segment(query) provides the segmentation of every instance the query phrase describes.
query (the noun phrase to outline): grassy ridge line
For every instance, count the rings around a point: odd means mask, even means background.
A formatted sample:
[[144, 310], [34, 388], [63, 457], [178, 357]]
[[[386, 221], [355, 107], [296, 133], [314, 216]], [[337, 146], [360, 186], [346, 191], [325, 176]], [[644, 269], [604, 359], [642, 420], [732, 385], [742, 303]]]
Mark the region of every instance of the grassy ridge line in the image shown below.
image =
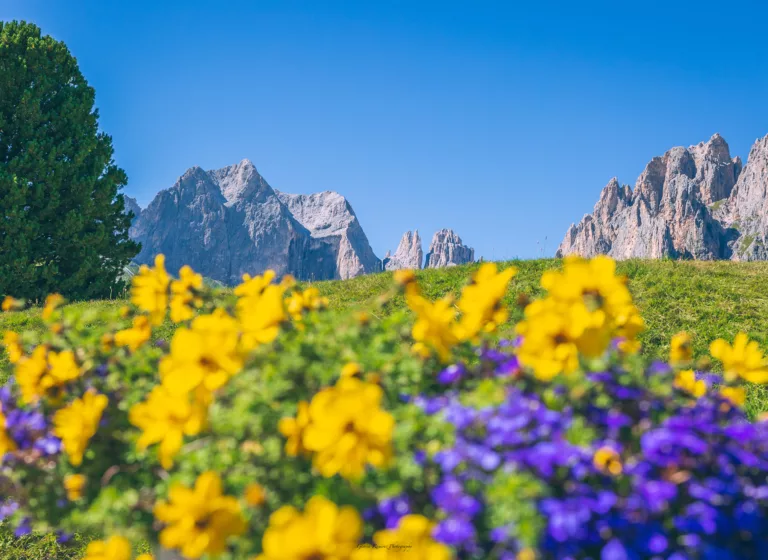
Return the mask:
[[[619, 271], [628, 276], [630, 289], [648, 328], [641, 338], [645, 355], [664, 358], [668, 352], [670, 336], [684, 329], [693, 335], [695, 357], [707, 356], [709, 343], [720, 336], [730, 340], [738, 331], [744, 331], [768, 350], [768, 262], [737, 263], [728, 261], [715, 262], [654, 260], [629, 260], [618, 263]], [[328, 297], [333, 308], [343, 309], [364, 304], [389, 289], [392, 284], [392, 273], [380, 273], [347, 280], [318, 282], [313, 284]], [[501, 262], [500, 267], [516, 266], [519, 270], [506, 297], [513, 324], [522, 317], [522, 309], [516, 304], [521, 294], [533, 299], [541, 295], [539, 280], [543, 271], [561, 266], [558, 258]], [[417, 275], [421, 289], [430, 299], [449, 294], [457, 296], [478, 264], [439, 269], [421, 270]], [[0, 330], [43, 329], [39, 308], [21, 312], [0, 314]], [[752, 388], [747, 406], [754, 412], [768, 409], [768, 393], [761, 388]], [[76, 307], [118, 307], [124, 304], [124, 299], [74, 303]], [[406, 306], [404, 300], [399, 297], [392, 301], [384, 311], [392, 311]], [[170, 337], [174, 326], [167, 323], [156, 332], [158, 337]]]

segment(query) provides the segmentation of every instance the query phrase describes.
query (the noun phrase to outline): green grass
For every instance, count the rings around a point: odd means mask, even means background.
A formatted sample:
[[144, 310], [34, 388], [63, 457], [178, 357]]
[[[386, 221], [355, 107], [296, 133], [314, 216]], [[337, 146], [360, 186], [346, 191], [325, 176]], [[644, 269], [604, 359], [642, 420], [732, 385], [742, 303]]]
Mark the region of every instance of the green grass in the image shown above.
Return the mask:
[[[619, 271], [629, 277], [631, 291], [647, 325], [647, 331], [642, 335], [643, 351], [649, 357], [664, 358], [669, 350], [669, 339], [676, 331], [685, 330], [693, 335], [695, 357], [707, 356], [709, 343], [720, 336], [731, 340], [738, 331], [745, 331], [764, 348], [768, 347], [768, 263], [757, 262], [745, 263], [726, 262], [660, 261], [629, 260], [619, 263]], [[350, 308], [372, 299], [392, 286], [392, 274], [383, 273], [342, 281], [320, 282], [313, 284], [328, 297], [333, 308]], [[542, 294], [538, 284], [542, 272], [561, 265], [554, 259], [507, 262], [501, 266], [515, 265], [519, 271], [506, 298], [514, 322], [522, 316], [522, 311], [516, 303], [521, 294], [531, 298]], [[436, 298], [450, 293], [456, 296], [478, 264], [435, 270], [423, 270], [418, 273], [419, 284], [426, 295]], [[0, 558], [37, 560], [75, 558], [63, 552], [59, 553], [48, 537], [17, 540], [0, 536]], [[21, 312], [0, 314], [0, 330], [43, 329], [39, 308]], [[768, 390], [758, 387], [750, 387], [747, 408], [751, 415], [768, 410]], [[71, 304], [82, 307], [123, 305], [125, 300], [112, 300]], [[405, 306], [403, 298], [396, 298], [382, 312], [387, 313]], [[172, 331], [172, 325], [163, 325], [158, 336], [169, 337]]]

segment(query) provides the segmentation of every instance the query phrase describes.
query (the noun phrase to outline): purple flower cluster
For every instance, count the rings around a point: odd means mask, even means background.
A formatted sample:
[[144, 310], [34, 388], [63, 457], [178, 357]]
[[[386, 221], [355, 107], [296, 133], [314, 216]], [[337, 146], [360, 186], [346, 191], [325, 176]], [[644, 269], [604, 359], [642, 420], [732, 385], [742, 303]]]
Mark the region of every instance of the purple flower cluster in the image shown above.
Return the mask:
[[6, 420], [5, 431], [15, 443], [18, 449], [22, 451], [34, 450], [44, 456], [54, 455], [61, 451], [61, 441], [52, 434], [43, 414], [35, 408], [17, 408], [16, 402], [12, 394], [9, 383], [0, 388], [0, 405]]
[[[528, 498], [541, 526], [537, 539], [538, 558], [622, 560], [649, 558], [662, 560], [768, 558], [768, 422], [749, 423], [744, 413], [713, 392], [695, 401], [650, 389], [660, 383], [673, 384], [674, 371], [658, 362], [634, 377], [619, 367], [587, 376], [579, 399], [561, 399], [557, 410], [547, 407], [541, 387], [522, 382], [506, 389], [505, 401], [483, 407], [463, 405], [456, 389], [437, 396], [413, 399], [427, 414], [436, 415], [455, 429], [455, 444], [424, 460], [440, 472], [438, 483], [429, 491], [429, 500], [438, 513], [434, 538], [455, 548], [461, 557], [512, 557], [522, 547], [513, 518], [500, 523], [494, 497], [486, 492], [497, 473], [524, 473], [538, 481], [544, 491]], [[496, 377], [502, 378], [518, 368], [506, 346], [495, 350], [483, 349], [478, 373], [463, 366], [449, 367], [440, 374], [439, 382], [455, 387], [462, 380], [485, 377], [489, 362], [496, 364]], [[563, 395], [565, 388], [548, 387], [551, 393]]]

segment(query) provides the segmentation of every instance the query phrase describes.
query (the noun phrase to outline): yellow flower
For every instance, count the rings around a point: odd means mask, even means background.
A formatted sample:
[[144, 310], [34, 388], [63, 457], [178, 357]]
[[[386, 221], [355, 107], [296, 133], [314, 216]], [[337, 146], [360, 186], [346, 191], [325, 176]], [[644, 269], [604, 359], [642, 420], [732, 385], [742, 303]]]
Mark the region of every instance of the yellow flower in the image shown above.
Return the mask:
[[67, 350], [60, 352], [49, 351], [45, 345], [40, 345], [35, 348], [30, 356], [23, 357], [16, 363], [16, 379], [20, 387], [23, 401], [28, 404], [36, 401], [51, 389], [60, 387], [71, 381], [80, 377], [81, 371], [75, 360], [74, 352]]
[[52, 315], [56, 308], [60, 306], [64, 302], [64, 298], [59, 294], [51, 294], [46, 297], [45, 303], [41, 315], [43, 320], [47, 321]]
[[115, 333], [114, 338], [114, 343], [118, 346], [124, 346], [130, 348], [131, 351], [135, 351], [145, 343], [150, 340], [152, 332], [151, 326], [148, 317], [141, 315], [133, 318], [132, 327], [128, 329], [121, 330]]
[[563, 271], [547, 271], [542, 276], [541, 285], [548, 293], [545, 298], [526, 305], [524, 320], [517, 325], [517, 331], [523, 338], [519, 352], [521, 364], [531, 368], [537, 377], [547, 380], [560, 373], [570, 373], [578, 368], [578, 354], [594, 359], [605, 353], [613, 339], [617, 339], [622, 352], [635, 352], [640, 348], [636, 337], [644, 328], [644, 324], [632, 302], [625, 277], [615, 275], [615, 262], [608, 257], [598, 256], [588, 261], [574, 256], [566, 258]]
[[234, 294], [240, 298], [252, 297], [261, 295], [265, 288], [270, 285], [276, 276], [275, 272], [272, 270], [266, 270], [262, 276], [251, 277], [248, 273], [243, 275], [243, 282], [234, 288]]
[[112, 333], [104, 333], [100, 338], [100, 348], [103, 353], [107, 353], [111, 352], [114, 347], [115, 337]]
[[751, 383], [762, 384], [768, 382], [768, 365], [765, 358], [756, 341], [750, 341], [746, 333], [741, 332], [736, 335], [732, 347], [723, 339], [714, 340], [710, 346], [711, 356], [723, 362], [725, 380], [731, 382], [738, 376]]
[[571, 334], [571, 326], [569, 314], [553, 298], [534, 301], [525, 308], [525, 317], [516, 327], [516, 332], [524, 338], [518, 350], [518, 358], [522, 364], [532, 369], [535, 376], [544, 381], [549, 381], [560, 373], [571, 373], [577, 369], [579, 364], [579, 349]]
[[193, 399], [191, 403], [187, 394], [175, 395], [170, 393], [162, 386], [157, 386], [150, 393], [145, 401], [132, 406], [129, 412], [129, 422], [143, 431], [137, 442], [137, 449], [144, 450], [149, 446], [159, 442], [159, 456], [163, 467], [167, 470], [172, 467], [174, 458], [181, 448], [184, 435], [193, 436], [200, 433], [206, 421], [206, 404]]
[[593, 458], [593, 462], [596, 468], [612, 475], [617, 476], [621, 474], [623, 470], [623, 468], [620, 457], [617, 451], [609, 447], [602, 447], [596, 451]]
[[406, 301], [409, 307], [416, 315], [416, 320], [412, 328], [412, 336], [415, 341], [414, 351], [423, 357], [428, 357], [432, 351], [436, 352], [441, 361], [446, 362], [450, 359], [451, 350], [459, 341], [456, 331], [456, 310], [453, 306], [451, 297], [445, 297], [434, 302], [428, 301], [414, 290], [406, 293]]
[[670, 345], [670, 363], [674, 365], [677, 364], [684, 364], [690, 362], [693, 357], [691, 336], [685, 332], [679, 332], [672, 337]]
[[416, 276], [414, 271], [409, 269], [402, 269], [394, 271], [393, 276], [395, 283], [401, 286], [406, 286], [412, 284], [416, 282]]
[[262, 553], [256, 560], [349, 560], [354, 552], [363, 533], [363, 525], [359, 513], [351, 506], [338, 506], [324, 497], [314, 496], [307, 502], [303, 513], [291, 506], [284, 506], [275, 511], [270, 517], [268, 527], [265, 531], [262, 540]]
[[250, 483], [245, 489], [245, 500], [248, 505], [253, 507], [257, 507], [263, 504], [266, 498], [266, 493], [263, 487], [257, 483]]
[[12, 331], [5, 331], [3, 339], [3, 343], [7, 351], [10, 363], [15, 364], [23, 357], [24, 353], [20, 342], [20, 338], [18, 334]]
[[303, 400], [298, 403], [297, 414], [295, 418], [282, 418], [278, 424], [278, 429], [282, 435], [286, 437], [287, 441], [285, 445], [285, 450], [288, 455], [293, 456], [308, 453], [302, 443], [305, 431], [310, 422], [309, 415], [309, 404]]
[[395, 529], [380, 531], [374, 534], [373, 540], [377, 548], [358, 548], [353, 555], [352, 560], [448, 560], [453, 557], [450, 549], [445, 545], [436, 541], [432, 537], [432, 532], [435, 524], [421, 515], [410, 514], [402, 517]]
[[534, 549], [526, 547], [520, 550], [516, 557], [516, 560], [536, 560], [536, 554]]
[[92, 541], [86, 548], [84, 560], [130, 560], [131, 556], [131, 547], [129, 541], [123, 537], [117, 536], [112, 536], [105, 541], [101, 540]]
[[83, 496], [83, 491], [86, 481], [86, 477], [81, 474], [75, 474], [71, 475], [67, 475], [64, 479], [64, 487], [67, 493], [67, 497], [71, 502], [79, 499]]
[[674, 383], [674, 386], [698, 398], [702, 396], [706, 393], [706, 383], [702, 380], [696, 380], [695, 373], [693, 370], [683, 370], [677, 373]]
[[746, 400], [746, 390], [742, 387], [722, 387], [720, 390], [720, 394], [723, 398], [728, 400], [734, 405], [742, 408]]
[[16, 450], [17, 447], [15, 443], [9, 436], [6, 431], [6, 419], [2, 411], [2, 405], [0, 405], [0, 463], [4, 455], [9, 452]]
[[143, 553], [136, 557], [136, 560], [154, 560], [154, 556], [150, 554], [147, 553]]
[[159, 501], [154, 508], [155, 518], [167, 526], [159, 534], [160, 543], [164, 548], [180, 550], [183, 557], [197, 559], [204, 554], [215, 555], [224, 552], [228, 537], [241, 534], [245, 531], [246, 527], [239, 504], [234, 497], [223, 495], [221, 481], [218, 475], [212, 471], [208, 471], [198, 476], [193, 489], [179, 484], [172, 485], [169, 492], [169, 502]]
[[343, 366], [341, 370], [341, 377], [352, 377], [360, 375], [362, 372], [362, 368], [359, 363], [354, 362], [350, 362]]
[[[250, 295], [240, 298], [237, 303], [237, 315], [243, 332], [242, 337], [243, 350], [247, 352], [262, 344], [272, 342], [277, 336], [281, 325], [287, 318], [284, 299], [285, 288], [279, 285], [269, 284], [257, 295]], [[255, 282], [256, 278], [250, 281]]]
[[459, 324], [459, 337], [463, 340], [473, 340], [481, 332], [493, 332], [501, 324], [508, 320], [508, 312], [500, 303], [506, 293], [509, 282], [518, 271], [514, 266], [497, 273], [496, 263], [484, 263], [474, 274], [471, 283], [462, 290], [462, 294], [457, 305], [462, 314]]
[[203, 279], [201, 275], [194, 272], [191, 267], [184, 265], [179, 272], [179, 279], [171, 282], [170, 287], [171, 291], [170, 310], [170, 316], [172, 321], [177, 323], [191, 319], [194, 315], [194, 311], [192, 306], [199, 308], [203, 302], [201, 297], [197, 294], [203, 287]]
[[197, 316], [192, 322], [190, 328], [182, 327], [176, 330], [170, 344], [170, 354], [162, 359], [159, 366], [162, 383], [171, 393], [180, 394], [192, 391], [202, 386], [206, 391], [213, 392], [220, 388], [235, 374], [242, 368], [243, 361], [238, 351], [238, 323], [223, 310], [217, 309], [212, 314]]
[[4, 312], [10, 311], [16, 309], [20, 309], [23, 305], [23, 301], [14, 298], [8, 295], [4, 298], [0, 307]]
[[309, 422], [302, 434], [302, 446], [313, 454], [313, 464], [324, 477], [331, 477], [337, 473], [347, 479], [357, 479], [363, 476], [367, 464], [380, 468], [387, 464], [392, 454], [391, 443], [394, 426], [394, 417], [380, 407], [384, 392], [379, 386], [354, 378], [346, 377], [340, 379], [334, 387], [322, 390], [314, 396], [309, 406]]
[[164, 267], [165, 263], [165, 256], [160, 254], [155, 257], [155, 269], [150, 268], [146, 265], [141, 266], [139, 272], [132, 280], [131, 301], [141, 310], [149, 314], [150, 320], [153, 325], [158, 325], [162, 323], [168, 306], [168, 289], [170, 282], [170, 278]]
[[64, 450], [67, 454], [72, 465], [78, 466], [82, 463], [83, 455], [90, 439], [96, 433], [102, 414], [108, 403], [107, 397], [90, 390], [80, 399], [76, 399], [66, 407], [56, 412], [53, 419], [54, 428], [53, 433], [62, 440]]
[[325, 297], [321, 297], [318, 289], [314, 287], [310, 287], [303, 291], [296, 291], [288, 298], [286, 304], [288, 312], [294, 320], [300, 320], [304, 311], [322, 309], [328, 305], [328, 299]]

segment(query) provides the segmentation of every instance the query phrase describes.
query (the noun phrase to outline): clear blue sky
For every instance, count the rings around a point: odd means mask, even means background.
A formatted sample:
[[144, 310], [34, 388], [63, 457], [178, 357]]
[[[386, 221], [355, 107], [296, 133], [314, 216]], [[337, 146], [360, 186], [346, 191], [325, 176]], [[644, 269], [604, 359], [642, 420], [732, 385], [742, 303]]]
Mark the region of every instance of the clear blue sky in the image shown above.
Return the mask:
[[536, 2], [304, 1], [126, 1], [0, 0], [0, 19], [27, 19], [70, 46], [88, 80], [96, 89], [102, 128], [113, 136], [117, 162], [129, 173], [127, 192], [145, 206], [157, 191], [169, 187], [191, 165], [214, 169], [249, 157], [272, 186], [288, 192], [338, 191], [350, 200], [378, 256], [395, 247], [404, 230], [418, 228], [426, 241], [439, 227], [452, 227], [486, 259], [552, 254], [569, 224], [591, 209], [602, 187], [613, 175], [632, 185], [647, 161], [672, 146], [696, 143], [719, 131], [745, 160], [752, 141], [768, 133], [768, 12], [759, 2]]

